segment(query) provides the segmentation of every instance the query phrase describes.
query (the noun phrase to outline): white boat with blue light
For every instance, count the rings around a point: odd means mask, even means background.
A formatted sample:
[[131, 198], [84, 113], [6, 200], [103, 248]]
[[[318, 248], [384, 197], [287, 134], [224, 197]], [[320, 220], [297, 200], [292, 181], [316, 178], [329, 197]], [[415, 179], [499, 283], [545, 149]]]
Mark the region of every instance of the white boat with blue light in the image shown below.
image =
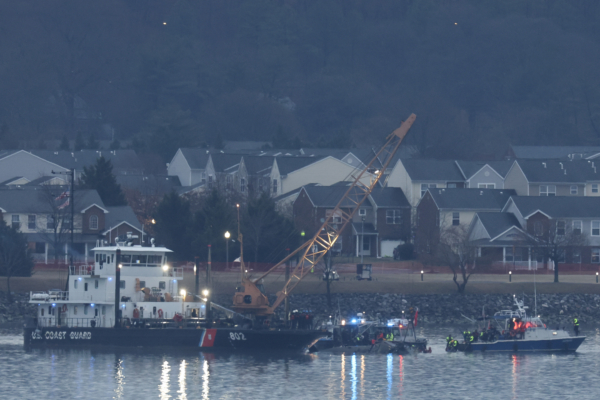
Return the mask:
[[[527, 308], [523, 303], [515, 298], [516, 310], [503, 310], [498, 312], [491, 318], [487, 329], [477, 334], [471, 333], [465, 334], [465, 340], [456, 347], [457, 351], [473, 352], [477, 351], [488, 352], [575, 352], [587, 337], [583, 336], [572, 336], [563, 329], [552, 329], [546, 326], [538, 316], [528, 317], [526, 312]], [[452, 351], [452, 345], [447, 350]], [[492, 324], [496, 323], [498, 329]]]

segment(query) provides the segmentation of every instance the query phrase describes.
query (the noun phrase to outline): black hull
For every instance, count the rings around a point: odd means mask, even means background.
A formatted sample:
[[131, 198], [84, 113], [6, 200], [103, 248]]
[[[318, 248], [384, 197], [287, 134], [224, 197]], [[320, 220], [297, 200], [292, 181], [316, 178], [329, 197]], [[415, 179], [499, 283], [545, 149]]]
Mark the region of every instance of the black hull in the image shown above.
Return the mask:
[[224, 328], [206, 329], [124, 329], [102, 328], [68, 328], [51, 327], [47, 328], [24, 328], [24, 346], [29, 347], [79, 347], [102, 346], [137, 347], [165, 347], [194, 348], [202, 350], [283, 350], [302, 351], [313, 345], [320, 338], [326, 336], [325, 332], [305, 330], [259, 330]]

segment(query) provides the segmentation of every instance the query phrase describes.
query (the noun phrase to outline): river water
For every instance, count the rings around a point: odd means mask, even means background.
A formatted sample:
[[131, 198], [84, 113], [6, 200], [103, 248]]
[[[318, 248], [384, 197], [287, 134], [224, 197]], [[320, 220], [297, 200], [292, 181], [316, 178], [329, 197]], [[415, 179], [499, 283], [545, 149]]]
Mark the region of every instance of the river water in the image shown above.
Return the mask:
[[576, 354], [484, 354], [444, 353], [444, 340], [448, 330], [421, 328], [419, 333], [429, 338], [433, 353], [406, 356], [369, 354], [365, 355], [233, 354], [167, 350], [153, 351], [140, 348], [122, 350], [58, 349], [41, 349], [25, 350], [22, 345], [23, 338], [19, 332], [0, 332], [0, 399], [212, 399], [426, 399], [600, 399], [600, 329], [582, 329], [581, 333], [589, 336]]

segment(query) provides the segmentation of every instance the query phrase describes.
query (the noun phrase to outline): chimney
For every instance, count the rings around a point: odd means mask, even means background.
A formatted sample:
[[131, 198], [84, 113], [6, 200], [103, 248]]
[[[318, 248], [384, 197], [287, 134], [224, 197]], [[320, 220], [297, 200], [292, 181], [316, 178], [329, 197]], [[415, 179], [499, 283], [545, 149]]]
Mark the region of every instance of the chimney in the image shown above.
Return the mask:
[[565, 168], [564, 173], [564, 175], [567, 175], [567, 172]]
[[561, 162], [559, 162], [561, 169], [563, 169], [563, 163]]
[[483, 191], [480, 191], [480, 195], [483, 195]]
[[546, 163], [544, 162], [542, 162], [543, 167], [546, 168]]

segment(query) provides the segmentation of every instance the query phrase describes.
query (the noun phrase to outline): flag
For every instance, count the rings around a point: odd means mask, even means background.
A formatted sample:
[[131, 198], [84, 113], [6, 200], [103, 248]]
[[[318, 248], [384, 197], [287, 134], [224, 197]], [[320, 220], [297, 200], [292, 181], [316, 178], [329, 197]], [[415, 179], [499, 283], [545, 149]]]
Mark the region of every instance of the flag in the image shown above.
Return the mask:
[[62, 209], [68, 206], [70, 202], [69, 203], [69, 199], [67, 199], [63, 204], [58, 207], [58, 209]]
[[414, 326], [417, 326], [418, 313], [418, 309], [417, 309], [414, 316]]
[[69, 191], [66, 191], [62, 193], [54, 200], [60, 200], [64, 198], [69, 196]]

